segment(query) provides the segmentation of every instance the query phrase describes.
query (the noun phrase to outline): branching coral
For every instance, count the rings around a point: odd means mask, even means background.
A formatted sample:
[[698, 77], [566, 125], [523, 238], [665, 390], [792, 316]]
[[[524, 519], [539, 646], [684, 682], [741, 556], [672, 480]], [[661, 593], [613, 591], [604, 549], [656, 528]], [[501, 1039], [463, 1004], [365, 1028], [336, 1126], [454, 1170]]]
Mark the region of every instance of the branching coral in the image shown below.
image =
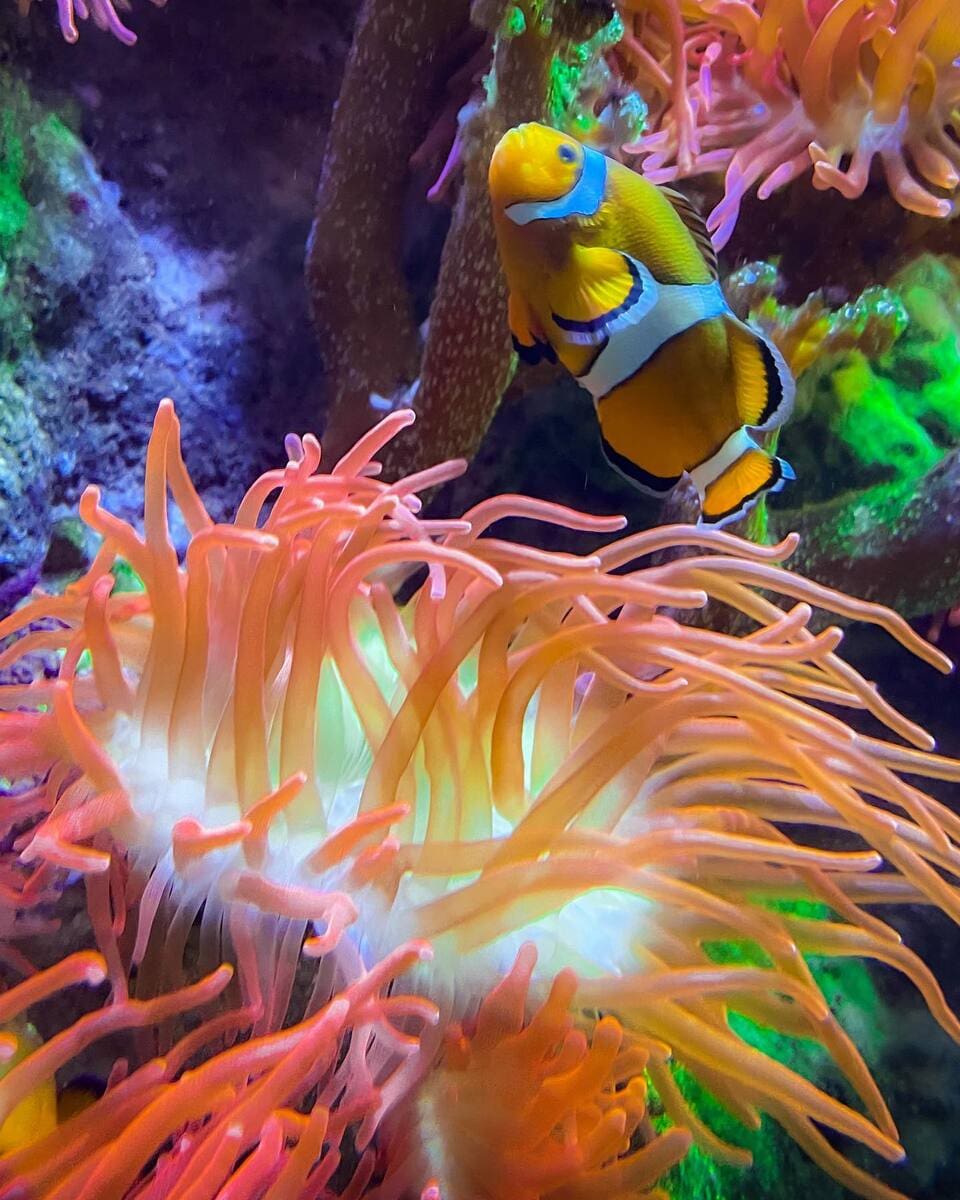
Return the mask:
[[[389, 397], [417, 377], [419, 355], [418, 320], [406, 282], [402, 257], [404, 204], [409, 163], [431, 126], [437, 103], [437, 80], [425, 61], [426, 52], [460, 43], [469, 24], [469, 4], [461, 0], [438, 6], [411, 5], [401, 0], [366, 0], [361, 7], [326, 147], [306, 259], [306, 279], [313, 320], [320, 338], [331, 417], [328, 423], [330, 445], [339, 437], [345, 450], [374, 420], [368, 400], [373, 393]], [[377, 354], [368, 352], [374, 330], [377, 340]]]
[[[420, 518], [417, 492], [460, 473], [458, 461], [386, 485], [373, 459], [413, 415], [393, 413], [324, 475], [315, 438], [288, 439], [289, 464], [254, 483], [231, 525], [213, 525], [184, 468], [173, 405], [161, 404], [147, 456], [143, 537], [108, 512], [89, 488], [80, 514], [105, 540], [90, 571], [62, 595], [40, 596], [0, 625], [0, 668], [55, 652], [59, 672], [0, 690], [0, 775], [24, 782], [3, 800], [3, 904], [10, 931], [46, 910], [68, 871], [83, 875], [98, 951], [75, 954], [0, 999], [0, 1021], [74, 983], [111, 983], [110, 1003], [76, 1022], [8, 1073], [0, 1093], [0, 1116], [92, 1042], [117, 1030], [157, 1028], [127, 1073], [117, 1066], [104, 1097], [45, 1141], [0, 1158], [1, 1196], [256, 1196], [321, 1196], [340, 1149], [357, 1164], [347, 1196], [455, 1196], [496, 1163], [483, 1195], [584, 1198], [648, 1189], [691, 1140], [728, 1163], [750, 1161], [693, 1114], [672, 1079], [671, 1057], [750, 1127], [770, 1113], [821, 1166], [858, 1194], [882, 1200], [897, 1194], [845, 1159], [822, 1129], [857, 1140], [891, 1162], [902, 1157], [894, 1122], [861, 1057], [814, 981], [804, 954], [875, 957], [911, 978], [941, 1026], [960, 1039], [960, 1028], [928, 969], [866, 905], [929, 900], [960, 921], [960, 819], [902, 776], [960, 779], [960, 765], [934, 756], [931, 742], [837, 655], [839, 629], [810, 633], [811, 604], [876, 623], [937, 668], [948, 662], [892, 613], [815, 586], [775, 565], [795, 543], [764, 549], [719, 532], [678, 526], [627, 536], [590, 555], [553, 554], [482, 534], [507, 515], [608, 532], [621, 524], [516, 496], [490, 498], [454, 522]], [[822, 1045], [851, 1085], [845, 1102], [744, 1042], [728, 1021], [730, 1011]], [[689, 627], [674, 617], [711, 600], [738, 610], [754, 628], [742, 638]], [[857, 733], [818, 704], [867, 710], [908, 746]], [[676, 1128], [657, 1137], [644, 1115], [648, 1077]], [[828, 905], [828, 920], [775, 912], [766, 901], [794, 897]], [[731, 938], [754, 947], [751, 962], [714, 962], [710, 945]], [[122, 558], [143, 578], [144, 592], [116, 593], [111, 571]], [[171, 497], [191, 536], [180, 561], [167, 527]], [[425, 580], [405, 606], [391, 592], [418, 566]], [[813, 826], [845, 833], [843, 849], [802, 835]], [[639, 568], [638, 560], [676, 546], [694, 555]], [[181, 1037], [177, 1023], [199, 1005], [205, 1020]]]
[[795, 377], [799, 377], [816, 364], [822, 364], [847, 351], [858, 350], [873, 360], [888, 352], [907, 326], [909, 318], [902, 302], [892, 289], [876, 286], [867, 289], [854, 300], [832, 308], [823, 291], [814, 292], [798, 307], [781, 304], [776, 297], [779, 280], [777, 270], [772, 264], [759, 262], [746, 264], [731, 274], [725, 282], [725, 292], [738, 315], [756, 324], [768, 334], [783, 354]]
[[733, 0], [732, 4], [698, 0], [681, 6], [676, 0], [622, 0], [626, 34], [616, 53], [623, 70], [654, 97], [652, 131], [625, 149], [644, 155], [643, 171], [656, 181], [725, 170], [725, 196], [707, 220], [718, 249], [726, 243], [735, 225], [743, 197], [755, 186], [761, 199], [812, 168], [815, 188], [834, 188], [849, 199], [863, 194], [874, 159], [879, 159], [894, 198], [908, 210], [942, 218], [954, 211], [949, 198], [960, 182], [960, 23], [951, 0], [885, 0], [875, 5], [862, 0]]

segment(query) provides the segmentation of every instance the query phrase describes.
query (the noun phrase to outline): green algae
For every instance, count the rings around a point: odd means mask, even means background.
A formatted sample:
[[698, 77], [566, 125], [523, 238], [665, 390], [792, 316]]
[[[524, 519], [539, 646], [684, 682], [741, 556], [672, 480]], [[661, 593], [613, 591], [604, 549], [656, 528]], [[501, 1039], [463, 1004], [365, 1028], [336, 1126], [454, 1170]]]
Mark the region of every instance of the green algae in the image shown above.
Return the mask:
[[526, 17], [522, 8], [516, 4], [508, 6], [500, 31], [501, 36], [507, 38], [520, 37], [527, 29]]
[[853, 300], [831, 310], [819, 295], [795, 308], [781, 304], [773, 294], [777, 272], [768, 264], [751, 264], [730, 279], [730, 294], [800, 365], [795, 416], [783, 431], [781, 445], [798, 476], [787, 502], [793, 510], [857, 492], [857, 504], [838, 517], [837, 536], [860, 537], [866, 522], [896, 520], [914, 495], [918, 482], [960, 444], [960, 409], [955, 402], [960, 389], [960, 268], [955, 260], [924, 255], [904, 269], [883, 288], [870, 288]]
[[[551, 59], [547, 100], [547, 115], [551, 124], [583, 140], [592, 140], [600, 131], [600, 122], [592, 109], [595, 96], [602, 88], [607, 69], [603, 59], [604, 50], [620, 41], [623, 33], [623, 24], [618, 12], [589, 38], [571, 41], [562, 47]], [[628, 121], [630, 127], [623, 136], [634, 138], [641, 132], [646, 116], [646, 107], [637, 95], [630, 97]]]
[[23, 192], [23, 181], [25, 169], [25, 152], [22, 138], [18, 135], [15, 114], [10, 107], [4, 106], [0, 111], [0, 253], [5, 253], [13, 241], [25, 230], [30, 214], [30, 206]]
[[830, 377], [832, 396], [823, 406], [823, 416], [832, 435], [840, 440], [861, 474], [881, 470], [895, 479], [915, 478], [932, 468], [943, 454], [919, 420], [924, 411], [920, 396], [903, 392], [888, 379], [877, 373], [863, 354], [855, 351]]
[[127, 561], [123, 559], [117, 559], [110, 570], [116, 581], [114, 591], [118, 593], [141, 592], [145, 591], [145, 586], [141, 578]]
[[[641, 135], [647, 120], [648, 107], [637, 91], [632, 90], [625, 94], [611, 86], [613, 78], [604, 53], [620, 41], [625, 30], [619, 11], [614, 10], [612, 16], [589, 36], [570, 39], [552, 56], [549, 69], [546, 115], [550, 124], [609, 153]], [[609, 126], [609, 115], [599, 111], [608, 105], [613, 91], [617, 92], [615, 106], [617, 128], [614, 137]]]
[[960, 258], [922, 254], [891, 279], [886, 289], [906, 313], [906, 325], [889, 346], [864, 344], [820, 355], [799, 381], [795, 416], [782, 430], [782, 445], [797, 474], [797, 482], [770, 509], [776, 532], [795, 530], [802, 536], [793, 568], [831, 586], [892, 607], [906, 617], [920, 617], [953, 606], [960, 586], [960, 559], [953, 526], [960, 457], [960, 411], [955, 400], [960, 391]]
[[[54, 220], [66, 201], [56, 188], [62, 182], [63, 166], [75, 153], [77, 139], [60, 117], [35, 102], [22, 81], [0, 70], [0, 361], [16, 360], [30, 345], [34, 329], [34, 301], [25, 264], [33, 268], [43, 256], [43, 226]], [[44, 216], [38, 220], [37, 213], [43, 209]]]
[[23, 122], [21, 118], [25, 96], [25, 90], [0, 79], [0, 358], [4, 358], [28, 341], [31, 330], [31, 324], [22, 299], [12, 284], [12, 261], [14, 251], [29, 222], [31, 209], [23, 189], [26, 166], [26, 153], [22, 134]]

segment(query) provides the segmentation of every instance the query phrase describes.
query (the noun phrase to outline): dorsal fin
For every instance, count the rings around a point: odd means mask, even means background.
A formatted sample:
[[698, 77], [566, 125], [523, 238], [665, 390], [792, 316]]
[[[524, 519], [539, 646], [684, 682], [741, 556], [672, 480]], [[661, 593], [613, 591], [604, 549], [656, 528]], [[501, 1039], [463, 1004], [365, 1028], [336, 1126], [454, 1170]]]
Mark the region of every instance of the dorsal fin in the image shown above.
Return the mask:
[[693, 237], [714, 279], [718, 279], [719, 273], [717, 255], [703, 217], [693, 202], [680, 191], [662, 185], [658, 188], [669, 201]]

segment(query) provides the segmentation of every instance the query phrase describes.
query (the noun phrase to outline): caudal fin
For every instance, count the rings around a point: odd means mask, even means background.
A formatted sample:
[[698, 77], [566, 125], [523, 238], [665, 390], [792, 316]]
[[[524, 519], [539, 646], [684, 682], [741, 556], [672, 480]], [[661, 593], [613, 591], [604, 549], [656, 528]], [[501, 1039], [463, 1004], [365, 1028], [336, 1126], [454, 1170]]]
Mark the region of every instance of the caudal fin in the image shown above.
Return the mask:
[[779, 491], [785, 483], [796, 478], [793, 469], [782, 459], [771, 455], [754, 445], [747, 450], [706, 487], [701, 508], [701, 523], [717, 526], [728, 524], [744, 516], [757, 502], [762, 495]]

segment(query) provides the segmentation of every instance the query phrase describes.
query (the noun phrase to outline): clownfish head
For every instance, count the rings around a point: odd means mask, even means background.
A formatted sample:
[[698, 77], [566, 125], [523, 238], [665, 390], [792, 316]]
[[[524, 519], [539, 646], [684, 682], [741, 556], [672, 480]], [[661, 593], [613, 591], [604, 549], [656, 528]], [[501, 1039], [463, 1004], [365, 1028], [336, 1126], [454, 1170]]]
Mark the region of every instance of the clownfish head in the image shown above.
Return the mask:
[[500, 140], [494, 151], [489, 168], [489, 189], [495, 209], [520, 226], [535, 220], [556, 219], [574, 215], [593, 215], [601, 199], [605, 180], [606, 160], [596, 151], [586, 148], [570, 136], [538, 123], [526, 123], [509, 130]]

